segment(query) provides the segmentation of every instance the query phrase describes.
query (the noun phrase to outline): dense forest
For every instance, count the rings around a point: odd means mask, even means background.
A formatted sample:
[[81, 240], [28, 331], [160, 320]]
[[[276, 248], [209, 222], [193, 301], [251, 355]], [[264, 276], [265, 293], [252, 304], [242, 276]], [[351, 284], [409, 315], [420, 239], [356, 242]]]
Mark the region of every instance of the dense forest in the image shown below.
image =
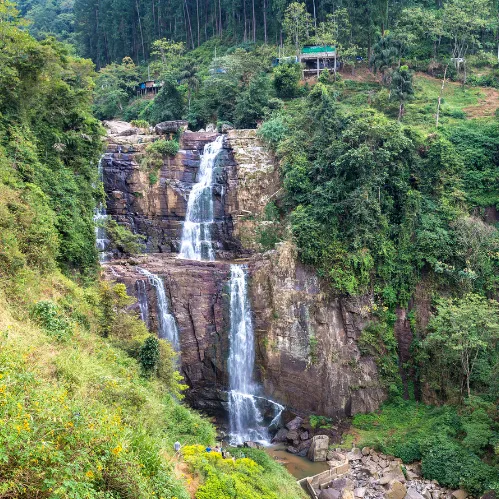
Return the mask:
[[[0, 423], [0, 497], [189, 498], [185, 483], [167, 456], [177, 438], [190, 445], [191, 473], [207, 481], [198, 498], [213, 499], [228, 485], [247, 492], [224, 497], [301, 497], [292, 478], [262, 452], [250, 450], [232, 468], [204, 458], [201, 446], [214, 443], [214, 428], [203, 418], [180, 403], [183, 388], [170, 344], [153, 336], [129, 309], [132, 301], [123, 286], [100, 281], [95, 243], [94, 209], [105, 197], [96, 172], [104, 131], [99, 120], [121, 118], [145, 129], [164, 120], [186, 119], [191, 129], [255, 128], [278, 165], [282, 188], [266, 207], [265, 228], [256, 241], [263, 253], [282, 241], [293, 241], [300, 261], [314, 269], [332, 296], [373, 296], [372, 320], [358, 341], [363, 355], [374, 357], [389, 399], [380, 413], [356, 416], [352, 422], [360, 441], [410, 462], [421, 459], [425, 476], [452, 488], [463, 487], [476, 496], [499, 487], [499, 304], [499, 4], [486, 0], [311, 0], [304, 3], [275, 0], [150, 1], [70, 0], [0, 0]], [[278, 57], [297, 55], [305, 45], [336, 45], [340, 67], [304, 80], [301, 65]], [[399, 350], [394, 329], [401, 310], [406, 311], [413, 340], [405, 358]], [[111, 227], [124, 253], [138, 253], [140, 240], [119, 226]], [[153, 100], [137, 94], [137, 86], [148, 78], [162, 83]], [[158, 182], [152, 166], [149, 181]]]

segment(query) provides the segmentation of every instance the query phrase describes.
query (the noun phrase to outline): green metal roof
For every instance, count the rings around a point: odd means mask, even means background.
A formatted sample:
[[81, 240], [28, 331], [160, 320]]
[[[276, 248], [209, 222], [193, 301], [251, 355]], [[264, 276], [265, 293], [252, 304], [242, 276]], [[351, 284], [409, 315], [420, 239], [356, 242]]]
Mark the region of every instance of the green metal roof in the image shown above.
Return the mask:
[[323, 46], [308, 46], [303, 48], [302, 53], [305, 54], [321, 53], [326, 52], [335, 52], [337, 47], [333, 46], [325, 45]]

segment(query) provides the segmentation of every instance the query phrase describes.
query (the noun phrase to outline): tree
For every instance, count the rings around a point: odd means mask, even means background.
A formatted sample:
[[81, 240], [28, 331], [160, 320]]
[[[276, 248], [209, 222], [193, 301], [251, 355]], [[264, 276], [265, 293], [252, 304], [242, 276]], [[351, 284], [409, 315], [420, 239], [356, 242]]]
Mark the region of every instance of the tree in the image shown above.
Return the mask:
[[493, 351], [495, 343], [499, 338], [499, 305], [496, 301], [490, 300], [476, 294], [469, 294], [461, 298], [450, 298], [441, 300], [437, 307], [436, 315], [429, 321], [429, 332], [423, 343], [423, 348], [431, 355], [436, 353], [443, 356], [442, 360], [448, 364], [450, 368], [460, 369], [461, 379], [461, 388], [466, 387], [467, 396], [471, 397], [471, 380], [480, 355]]
[[300, 65], [295, 63], [289, 64], [281, 64], [274, 68], [273, 74], [274, 76], [273, 83], [276, 93], [279, 98], [291, 98], [296, 97], [299, 88], [298, 85], [301, 74]]
[[304, 42], [309, 36], [310, 31], [312, 24], [311, 16], [307, 11], [305, 3], [292, 2], [287, 8], [285, 12], [283, 26], [284, 31], [287, 36], [291, 40], [295, 47], [296, 53], [298, 55]]
[[263, 73], [252, 78], [246, 90], [241, 93], [238, 97], [235, 112], [235, 121], [238, 127], [245, 128], [256, 128], [258, 120], [262, 119], [268, 108], [269, 101], [270, 83], [269, 78]]
[[384, 85], [388, 85], [389, 81], [389, 76], [391, 68], [396, 62], [400, 64], [400, 60], [402, 52], [402, 43], [390, 35], [381, 38], [373, 47], [373, 54], [370, 59], [370, 63], [374, 70], [374, 73], [380, 71], [382, 75], [382, 81]]
[[443, 12], [443, 26], [447, 37], [451, 40], [452, 54], [456, 67], [459, 73], [462, 61], [465, 72], [463, 83], [465, 83], [466, 77], [466, 67], [464, 59], [470, 47], [477, 46], [481, 46], [480, 41], [480, 36], [481, 32], [488, 24], [488, 19], [491, 15], [490, 1], [486, 0], [450, 0], [444, 3]]
[[392, 73], [392, 78], [390, 90], [391, 90], [391, 99], [399, 101], [399, 110], [398, 121], [401, 121], [404, 111], [405, 103], [414, 95], [413, 82], [413, 75], [407, 66], [402, 66], [400, 69], [396, 70]]

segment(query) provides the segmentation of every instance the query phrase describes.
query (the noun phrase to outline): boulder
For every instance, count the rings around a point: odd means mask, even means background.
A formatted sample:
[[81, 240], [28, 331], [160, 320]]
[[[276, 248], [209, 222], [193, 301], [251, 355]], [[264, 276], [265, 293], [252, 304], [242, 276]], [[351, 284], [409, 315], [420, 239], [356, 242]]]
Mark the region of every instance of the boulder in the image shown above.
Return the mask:
[[364, 497], [366, 493], [366, 488], [364, 487], [359, 487], [354, 489], [354, 496], [361, 499], [364, 498]]
[[167, 121], [159, 123], [154, 127], [154, 132], [159, 135], [172, 134], [176, 133], [180, 131], [184, 131], [189, 126], [187, 121], [176, 120], [174, 121]]
[[302, 431], [300, 434], [300, 439], [303, 440], [308, 440], [309, 438], [309, 432], [307, 431]]
[[272, 442], [275, 443], [285, 442], [287, 439], [288, 430], [285, 428], [280, 428], [277, 432], [275, 436], [273, 437]]
[[468, 497], [468, 493], [464, 490], [463, 489], [459, 489], [452, 492], [452, 497], [455, 499], [465, 499]]
[[234, 128], [233, 126], [227, 123], [223, 123], [221, 129], [222, 133], [226, 133]]
[[368, 447], [363, 447], [361, 451], [363, 456], [367, 456], [371, 453], [371, 449]]
[[337, 451], [328, 451], [327, 456], [327, 460], [330, 461], [343, 461], [346, 459], [346, 455], [343, 454]]
[[288, 432], [286, 437], [289, 442], [298, 442], [299, 438], [299, 434], [297, 430], [292, 430]]
[[298, 454], [298, 449], [292, 446], [288, 446], [286, 450], [288, 450], [286, 451], [292, 454]]
[[397, 480], [391, 480], [389, 489], [385, 494], [385, 498], [388, 499], [404, 499], [406, 495], [407, 491], [407, 490], [404, 484]]
[[415, 487], [409, 487], [405, 496], [405, 499], [424, 499], [424, 496], [419, 493]]
[[210, 123], [206, 126], [206, 132], [215, 132], [217, 131], [217, 127], [216, 124]]
[[362, 460], [363, 455], [360, 449], [358, 448], [352, 448], [352, 450], [351, 451], [347, 453], [347, 459], [350, 461]]
[[303, 423], [303, 419], [297, 416], [286, 424], [286, 428], [291, 431], [292, 430], [298, 430], [302, 424]]
[[329, 443], [329, 437], [326, 435], [318, 435], [313, 437], [310, 448], [308, 452], [307, 456], [311, 461], [315, 462], [322, 461], [326, 461]]
[[340, 499], [341, 497], [341, 491], [333, 489], [329, 488], [331, 489], [325, 489], [321, 491], [319, 495], [319, 499]]

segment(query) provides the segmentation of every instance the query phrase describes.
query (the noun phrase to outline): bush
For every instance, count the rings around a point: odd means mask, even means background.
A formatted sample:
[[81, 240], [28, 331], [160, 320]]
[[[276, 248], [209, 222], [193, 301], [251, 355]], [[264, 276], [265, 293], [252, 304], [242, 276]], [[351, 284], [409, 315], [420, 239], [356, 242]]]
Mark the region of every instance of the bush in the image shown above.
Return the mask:
[[297, 96], [299, 92], [299, 88], [298, 84], [301, 76], [301, 68], [299, 64], [281, 64], [275, 67], [273, 73], [273, 83], [277, 96], [281, 98], [292, 98]]
[[109, 217], [106, 221], [106, 235], [110, 242], [109, 247], [110, 250], [116, 250], [125, 255], [134, 255], [142, 253], [144, 249], [144, 245], [143, 242], [146, 237], [139, 234], [134, 234], [124, 226], [119, 224], [114, 220]]
[[60, 340], [68, 339], [72, 334], [72, 327], [70, 322], [62, 313], [59, 307], [51, 301], [45, 300], [37, 303], [32, 307], [31, 314], [32, 318], [50, 335]]
[[150, 126], [148, 122], [146, 120], [134, 119], [135, 120], [131, 120], [131, 125], [138, 128], [149, 128]]
[[150, 144], [146, 147], [146, 151], [148, 154], [168, 156], [175, 156], [178, 152], [179, 148], [179, 144], [177, 140], [168, 140], [160, 139]]
[[144, 375], [149, 376], [155, 372], [160, 359], [160, 355], [159, 340], [153, 336], [149, 336], [145, 341], [140, 349], [139, 354], [139, 361]]
[[274, 150], [276, 150], [280, 142], [281, 142], [286, 138], [289, 133], [289, 129], [284, 120], [282, 116], [278, 116], [264, 122], [257, 132], [257, 136], [266, 142]]

